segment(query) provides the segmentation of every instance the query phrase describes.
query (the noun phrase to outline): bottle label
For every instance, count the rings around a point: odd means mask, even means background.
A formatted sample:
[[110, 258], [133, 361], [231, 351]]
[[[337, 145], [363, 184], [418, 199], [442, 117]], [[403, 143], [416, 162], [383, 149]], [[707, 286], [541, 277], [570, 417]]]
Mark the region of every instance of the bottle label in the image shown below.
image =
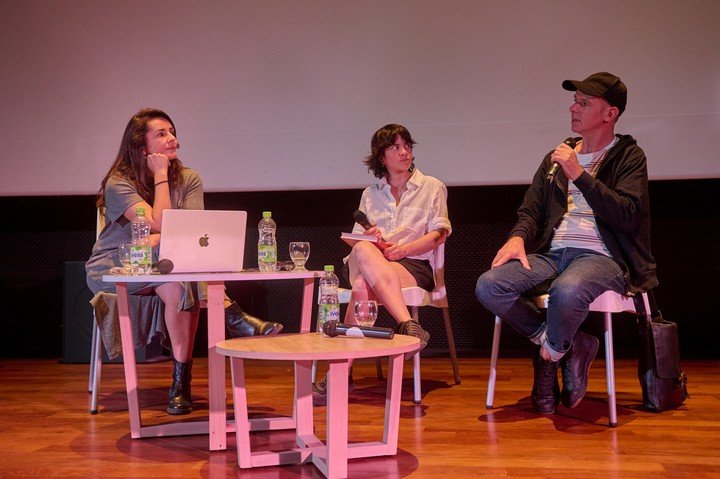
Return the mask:
[[270, 245], [258, 245], [258, 261], [265, 263], [276, 263], [277, 257], [276, 246]]
[[319, 332], [324, 333], [322, 328], [325, 323], [329, 321], [340, 321], [340, 309], [339, 304], [320, 304], [318, 308], [317, 328]]
[[133, 271], [138, 271], [138, 274], [151, 274], [152, 256], [152, 250], [151, 246], [145, 245], [130, 245], [130, 264]]

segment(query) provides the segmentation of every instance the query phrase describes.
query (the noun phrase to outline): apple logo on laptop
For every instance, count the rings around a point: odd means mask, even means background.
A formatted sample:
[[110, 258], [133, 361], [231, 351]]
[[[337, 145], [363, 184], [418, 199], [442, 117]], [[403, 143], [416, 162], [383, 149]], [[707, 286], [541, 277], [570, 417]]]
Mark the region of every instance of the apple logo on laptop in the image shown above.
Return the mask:
[[201, 247], [205, 247], [209, 246], [209, 239], [207, 234], [203, 235], [205, 236], [199, 238], [199, 244]]

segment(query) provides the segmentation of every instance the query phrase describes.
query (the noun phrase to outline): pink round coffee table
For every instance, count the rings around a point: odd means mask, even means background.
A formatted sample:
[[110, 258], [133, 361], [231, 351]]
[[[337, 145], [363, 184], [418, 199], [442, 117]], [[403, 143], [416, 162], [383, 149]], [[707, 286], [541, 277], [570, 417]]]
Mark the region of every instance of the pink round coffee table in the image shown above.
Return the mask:
[[[312, 462], [328, 478], [347, 478], [347, 460], [355, 458], [396, 455], [397, 449], [403, 362], [405, 353], [417, 351], [420, 344], [417, 338], [396, 334], [393, 339], [351, 338], [341, 336], [332, 338], [315, 333], [301, 333], [233, 339], [217, 343], [216, 353], [231, 357], [233, 391], [239, 467], [243, 468]], [[250, 422], [248, 418], [244, 371], [244, 359], [290, 360], [295, 362], [295, 424], [297, 448], [286, 451], [250, 451]], [[348, 382], [349, 360], [382, 357], [389, 356], [384, 429], [382, 441], [348, 444]], [[314, 436], [311, 373], [312, 363], [316, 360], [329, 362], [327, 392], [326, 443]], [[287, 418], [276, 418], [281, 422]]]

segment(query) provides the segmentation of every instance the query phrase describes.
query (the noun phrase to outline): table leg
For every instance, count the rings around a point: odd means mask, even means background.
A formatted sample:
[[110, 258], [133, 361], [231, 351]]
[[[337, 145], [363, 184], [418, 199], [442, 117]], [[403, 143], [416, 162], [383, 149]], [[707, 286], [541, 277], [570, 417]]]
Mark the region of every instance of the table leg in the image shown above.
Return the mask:
[[127, 283], [116, 283], [116, 289], [117, 299], [123, 356], [124, 371], [128, 401], [128, 408], [130, 420], [131, 437], [135, 439], [142, 437], [141, 430], [141, 419], [138, 395], [138, 387], [134, 344], [132, 328], [129, 312], [129, 301], [127, 287]]
[[250, 425], [248, 415], [248, 411], [244, 371], [244, 359], [232, 357], [231, 360], [231, 366], [234, 412], [236, 428], [236, 438], [238, 459], [238, 463], [241, 468], [249, 468], [253, 467], [250, 445]]
[[348, 434], [348, 374], [349, 370], [348, 359], [339, 361], [331, 361], [329, 365], [328, 378], [326, 427], [327, 431], [326, 443], [325, 474], [328, 479], [347, 478]]
[[225, 357], [216, 352], [216, 344], [225, 339], [224, 302], [225, 293], [224, 282], [220, 281], [207, 282], [208, 306], [208, 376], [209, 398], [209, 450], [225, 450], [227, 446], [226, 427], [227, 414], [226, 410]]
[[404, 356], [402, 353], [398, 355], [390, 356], [388, 361], [389, 367], [388, 369], [384, 428], [383, 441], [387, 446], [387, 455], [395, 455], [397, 452], [397, 447], [399, 428], [399, 416], [401, 404], [402, 384], [402, 376]]
[[295, 398], [293, 415], [295, 419], [296, 439], [297, 445], [301, 447], [312, 447], [318, 445], [313, 429], [313, 413], [312, 394], [311, 371], [312, 361], [295, 361]]
[[315, 280], [313, 277], [304, 279], [303, 295], [300, 326], [300, 332], [310, 332], [312, 314], [314, 286]]

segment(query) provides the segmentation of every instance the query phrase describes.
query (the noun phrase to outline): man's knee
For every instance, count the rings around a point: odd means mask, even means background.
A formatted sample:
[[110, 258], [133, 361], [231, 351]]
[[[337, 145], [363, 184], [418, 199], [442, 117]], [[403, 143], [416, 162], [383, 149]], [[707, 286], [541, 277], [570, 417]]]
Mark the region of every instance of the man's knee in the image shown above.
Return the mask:
[[500, 280], [495, 270], [491, 269], [480, 276], [477, 281], [475, 290], [476, 298], [483, 304], [488, 304], [493, 301], [491, 300], [500, 293], [499, 280]]
[[548, 291], [551, 302], [559, 304], [568, 305], [578, 303], [588, 303], [592, 302], [591, 292], [585, 283], [576, 281], [564, 281], [560, 278], [557, 278], [551, 285]]

